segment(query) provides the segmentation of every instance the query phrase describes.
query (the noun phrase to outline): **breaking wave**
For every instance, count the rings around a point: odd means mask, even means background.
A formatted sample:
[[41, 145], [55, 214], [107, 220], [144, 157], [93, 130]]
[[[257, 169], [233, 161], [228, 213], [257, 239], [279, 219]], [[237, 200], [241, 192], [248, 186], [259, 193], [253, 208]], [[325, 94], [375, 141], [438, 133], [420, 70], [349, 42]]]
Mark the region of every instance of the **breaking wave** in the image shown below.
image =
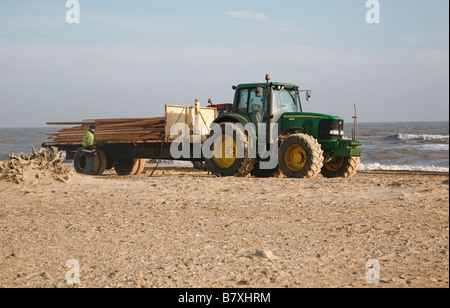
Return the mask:
[[450, 145], [448, 144], [423, 144], [416, 147], [420, 148], [421, 150], [430, 151], [449, 151], [450, 149]]
[[449, 135], [439, 135], [419, 134], [407, 134], [399, 133], [399, 134], [387, 137], [386, 139], [389, 140], [422, 140], [426, 141], [433, 140], [449, 140]]
[[440, 172], [444, 172], [448, 173], [449, 171], [449, 167], [428, 166], [424, 166], [390, 165], [383, 165], [379, 163], [366, 163], [368, 164], [361, 163], [359, 169], [359, 170], [364, 171], [382, 170], [391, 171], [417, 171]]

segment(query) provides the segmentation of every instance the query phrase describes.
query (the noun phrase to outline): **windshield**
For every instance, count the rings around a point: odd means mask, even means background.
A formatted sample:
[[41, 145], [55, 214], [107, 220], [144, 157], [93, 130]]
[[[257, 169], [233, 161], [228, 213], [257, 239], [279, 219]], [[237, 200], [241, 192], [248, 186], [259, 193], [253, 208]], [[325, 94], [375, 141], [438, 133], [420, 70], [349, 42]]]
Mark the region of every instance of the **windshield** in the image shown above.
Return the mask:
[[272, 112], [275, 117], [274, 122], [278, 121], [282, 114], [290, 112], [301, 112], [299, 94], [297, 90], [290, 90], [285, 89], [281, 90], [273, 90], [273, 101]]

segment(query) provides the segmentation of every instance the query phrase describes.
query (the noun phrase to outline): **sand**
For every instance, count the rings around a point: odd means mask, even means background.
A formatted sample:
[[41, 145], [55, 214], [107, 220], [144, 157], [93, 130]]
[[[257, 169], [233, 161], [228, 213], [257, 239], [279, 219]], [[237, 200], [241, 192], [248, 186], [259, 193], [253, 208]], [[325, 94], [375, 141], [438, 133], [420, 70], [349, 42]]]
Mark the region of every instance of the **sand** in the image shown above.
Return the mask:
[[[121, 178], [109, 170], [105, 175], [93, 177], [75, 174], [65, 184], [50, 177], [34, 177], [19, 185], [0, 180], [0, 287], [126, 287], [263, 288], [344, 287], [394, 288], [415, 287], [449, 288], [449, 174], [408, 172], [360, 172], [352, 179], [326, 179], [321, 177], [308, 180], [277, 178], [268, 179], [244, 178], [218, 178], [186, 166], [162, 165], [150, 179], [151, 165], [142, 176]], [[374, 270], [366, 266], [371, 259], [379, 264], [379, 282], [372, 274]], [[79, 272], [69, 266], [70, 260], [79, 266]]]

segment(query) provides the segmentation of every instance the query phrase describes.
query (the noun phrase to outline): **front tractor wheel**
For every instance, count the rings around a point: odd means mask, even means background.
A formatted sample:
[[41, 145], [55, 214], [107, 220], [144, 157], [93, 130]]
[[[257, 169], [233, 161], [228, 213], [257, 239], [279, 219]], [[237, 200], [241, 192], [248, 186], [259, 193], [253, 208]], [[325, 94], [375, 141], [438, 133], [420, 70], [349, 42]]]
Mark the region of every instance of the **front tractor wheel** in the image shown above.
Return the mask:
[[[224, 123], [220, 125], [221, 127], [221, 134], [209, 136], [210, 140], [213, 142], [210, 149], [213, 157], [204, 159], [208, 170], [213, 174], [226, 177], [228, 176], [243, 177], [247, 176], [253, 170], [253, 163], [249, 157], [248, 138], [241, 128], [231, 123]], [[226, 129], [226, 125], [233, 129]], [[240, 146], [243, 151], [238, 151]]]
[[323, 164], [323, 151], [320, 145], [316, 139], [306, 134], [294, 134], [284, 140], [279, 149], [279, 167], [284, 175], [289, 178], [312, 178], [317, 176], [320, 174]]
[[360, 162], [360, 157], [353, 156], [351, 157], [338, 157], [329, 163], [325, 163], [322, 169], [322, 175], [327, 178], [349, 178], [353, 177], [356, 173], [358, 169]]

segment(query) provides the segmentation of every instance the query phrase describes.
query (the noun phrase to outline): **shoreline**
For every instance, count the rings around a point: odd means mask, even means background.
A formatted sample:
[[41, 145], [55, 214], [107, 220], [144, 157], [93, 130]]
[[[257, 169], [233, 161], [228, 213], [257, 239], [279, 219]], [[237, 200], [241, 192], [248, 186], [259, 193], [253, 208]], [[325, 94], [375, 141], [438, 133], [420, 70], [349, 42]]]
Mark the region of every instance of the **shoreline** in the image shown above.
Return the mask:
[[358, 171], [358, 173], [365, 174], [394, 174], [415, 175], [425, 175], [434, 176], [434, 175], [438, 176], [442, 176], [449, 175], [450, 173], [449, 172], [433, 171], [421, 171], [401, 170], [365, 170], [363, 171]]

